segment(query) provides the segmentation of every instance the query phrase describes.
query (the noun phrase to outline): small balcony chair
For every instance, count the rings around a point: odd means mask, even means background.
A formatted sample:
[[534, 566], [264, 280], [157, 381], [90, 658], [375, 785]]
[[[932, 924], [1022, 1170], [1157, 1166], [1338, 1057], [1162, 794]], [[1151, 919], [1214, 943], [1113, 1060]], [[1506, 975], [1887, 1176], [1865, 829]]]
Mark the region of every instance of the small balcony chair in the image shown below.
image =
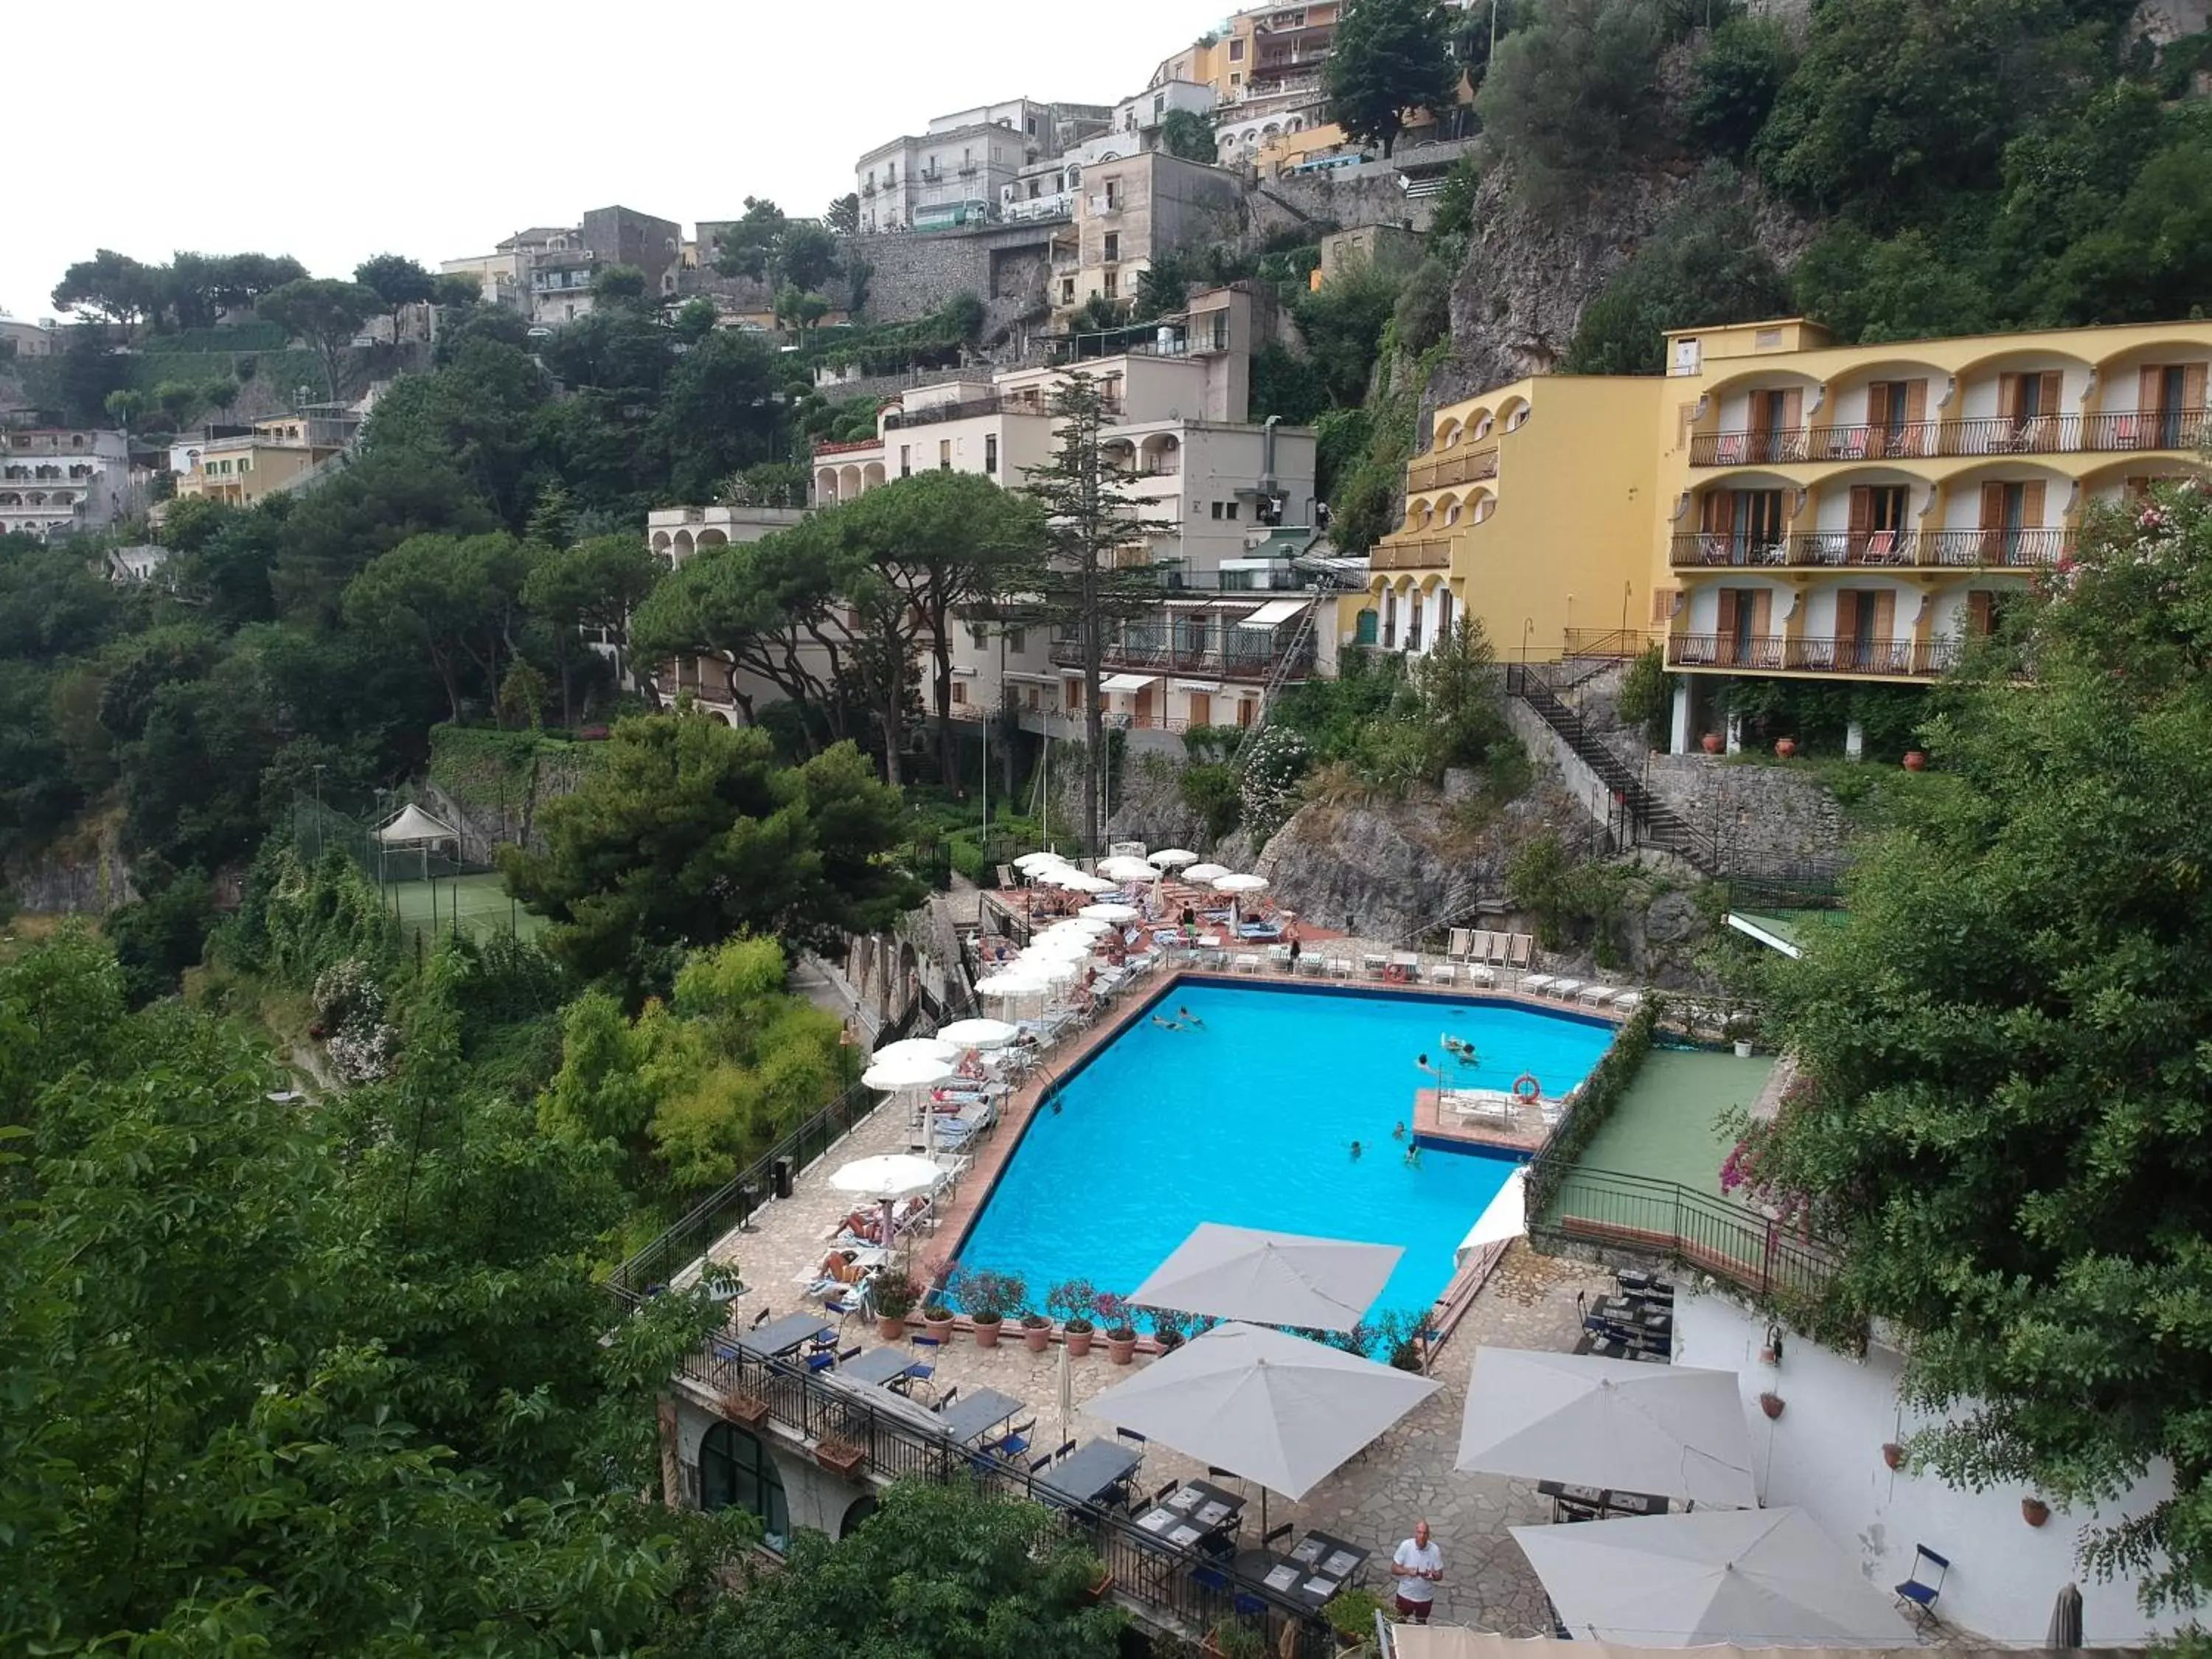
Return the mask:
[[[1946, 1557], [1917, 1543], [1913, 1566], [1907, 1580], [1895, 1586], [1895, 1595], [1923, 1632], [1936, 1621], [1936, 1602], [1950, 1564]], [[1932, 1582], [1923, 1574], [1932, 1570]]]

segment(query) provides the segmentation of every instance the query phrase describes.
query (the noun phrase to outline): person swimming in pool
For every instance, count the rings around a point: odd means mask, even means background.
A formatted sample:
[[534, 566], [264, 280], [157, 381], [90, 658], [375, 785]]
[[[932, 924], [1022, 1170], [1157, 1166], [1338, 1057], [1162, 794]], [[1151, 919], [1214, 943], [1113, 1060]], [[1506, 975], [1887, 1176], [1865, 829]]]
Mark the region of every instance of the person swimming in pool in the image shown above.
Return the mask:
[[1166, 1019], [1156, 1014], [1151, 1017], [1151, 1024], [1164, 1030], [1180, 1031], [1185, 1029], [1180, 1021]]
[[1406, 1126], [1402, 1121], [1399, 1121], [1394, 1127], [1392, 1133], [1392, 1139], [1396, 1141], [1403, 1141], [1406, 1138]]
[[1179, 1006], [1176, 1012], [1178, 1018], [1189, 1030], [1205, 1030], [1203, 1020], [1194, 1015], [1186, 1007]]
[[1350, 1145], [1350, 1155], [1352, 1161], [1358, 1161], [1362, 1155], [1362, 1149], [1361, 1143], [1355, 1139]]
[[1418, 1143], [1408, 1145], [1406, 1152], [1404, 1161], [1407, 1166], [1419, 1168], [1420, 1159], [1420, 1149]]

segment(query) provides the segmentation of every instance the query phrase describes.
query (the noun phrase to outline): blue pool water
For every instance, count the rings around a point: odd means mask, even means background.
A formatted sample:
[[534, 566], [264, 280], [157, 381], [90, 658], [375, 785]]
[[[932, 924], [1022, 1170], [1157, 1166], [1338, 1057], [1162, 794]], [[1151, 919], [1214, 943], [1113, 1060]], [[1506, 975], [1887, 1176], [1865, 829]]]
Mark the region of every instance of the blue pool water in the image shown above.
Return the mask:
[[[1425, 1312], [1452, 1278], [1455, 1249], [1515, 1166], [1510, 1158], [1425, 1146], [1418, 1167], [1407, 1167], [1393, 1126], [1412, 1121], [1420, 1054], [1437, 1062], [1445, 1032], [1474, 1044], [1480, 1065], [1446, 1064], [1452, 1085], [1505, 1089], [1525, 1070], [1553, 1097], [1580, 1084], [1612, 1041], [1610, 1024], [1498, 1004], [1183, 982], [1091, 1060], [1036, 1116], [958, 1253], [963, 1267], [1020, 1273], [1039, 1303], [1052, 1283], [1079, 1276], [1104, 1291], [1128, 1293], [1202, 1221], [1404, 1246], [1405, 1254], [1375, 1309]], [[1203, 1030], [1170, 1031], [1151, 1024], [1152, 1013], [1171, 1018], [1181, 1006], [1204, 1021]]]

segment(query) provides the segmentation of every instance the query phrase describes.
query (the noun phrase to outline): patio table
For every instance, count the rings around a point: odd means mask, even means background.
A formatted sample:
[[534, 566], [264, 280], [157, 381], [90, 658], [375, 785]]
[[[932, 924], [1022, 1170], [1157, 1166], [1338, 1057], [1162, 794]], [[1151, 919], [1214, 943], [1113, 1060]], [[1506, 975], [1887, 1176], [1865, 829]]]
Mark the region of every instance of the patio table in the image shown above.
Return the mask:
[[962, 1396], [939, 1415], [947, 1436], [961, 1444], [972, 1442], [1024, 1408], [1023, 1402], [986, 1388]]
[[866, 1384], [886, 1387], [911, 1374], [917, 1363], [911, 1352], [896, 1346], [886, 1346], [869, 1350], [853, 1360], [842, 1364], [839, 1369], [847, 1379]]
[[1231, 1566], [1231, 1576], [1248, 1585], [1266, 1590], [1282, 1601], [1307, 1611], [1316, 1611], [1337, 1593], [1341, 1581], [1318, 1576], [1291, 1558], [1263, 1547], [1238, 1552]]
[[789, 1353], [820, 1335], [834, 1334], [836, 1326], [813, 1313], [796, 1313], [769, 1322], [760, 1328], [738, 1334], [734, 1340], [738, 1350], [754, 1358], [777, 1358]]
[[1133, 1449], [1110, 1441], [1093, 1438], [1056, 1463], [1039, 1478], [1038, 1484], [1042, 1492], [1060, 1495], [1075, 1502], [1096, 1502], [1127, 1480], [1140, 1462], [1140, 1454]]
[[1358, 1577], [1371, 1558], [1371, 1552], [1323, 1532], [1311, 1530], [1290, 1552], [1290, 1559], [1308, 1569], [1311, 1576], [1335, 1580], [1340, 1586]]
[[1643, 1516], [1668, 1514], [1670, 1501], [1663, 1496], [1589, 1487], [1544, 1480], [1537, 1484], [1538, 1494], [1596, 1510], [1601, 1516]]

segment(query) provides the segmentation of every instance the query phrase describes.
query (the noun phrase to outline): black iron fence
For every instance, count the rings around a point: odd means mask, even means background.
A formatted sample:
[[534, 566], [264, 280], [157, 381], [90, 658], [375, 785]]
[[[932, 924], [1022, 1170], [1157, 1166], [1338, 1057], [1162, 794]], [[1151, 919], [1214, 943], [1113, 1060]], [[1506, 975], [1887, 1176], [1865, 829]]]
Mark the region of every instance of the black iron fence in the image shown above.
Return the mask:
[[1074, 1499], [1055, 1490], [1020, 1461], [1001, 1458], [954, 1442], [928, 1423], [920, 1407], [901, 1410], [797, 1364], [750, 1356], [725, 1340], [687, 1359], [684, 1370], [733, 1419], [756, 1426], [770, 1422], [783, 1435], [811, 1444], [817, 1460], [852, 1479], [871, 1474], [888, 1480], [970, 1480], [995, 1495], [1040, 1503], [1096, 1553], [1114, 1590], [1195, 1634], [1229, 1620], [1264, 1631], [1270, 1653], [1293, 1652], [1302, 1659], [1322, 1659], [1336, 1650], [1331, 1629], [1310, 1610], [1283, 1600], [1262, 1584], [1230, 1578], [1226, 1562], [1194, 1550], [1176, 1549], [1137, 1528], [1124, 1509]]
[[1544, 1168], [1541, 1156], [1532, 1166], [1528, 1182], [1531, 1196], [1530, 1237], [1540, 1246], [1576, 1243], [1647, 1252], [1727, 1280], [1762, 1298], [1784, 1296], [1809, 1298], [1821, 1291], [1838, 1268], [1834, 1249], [1803, 1225], [1664, 1180], [1579, 1166]]

